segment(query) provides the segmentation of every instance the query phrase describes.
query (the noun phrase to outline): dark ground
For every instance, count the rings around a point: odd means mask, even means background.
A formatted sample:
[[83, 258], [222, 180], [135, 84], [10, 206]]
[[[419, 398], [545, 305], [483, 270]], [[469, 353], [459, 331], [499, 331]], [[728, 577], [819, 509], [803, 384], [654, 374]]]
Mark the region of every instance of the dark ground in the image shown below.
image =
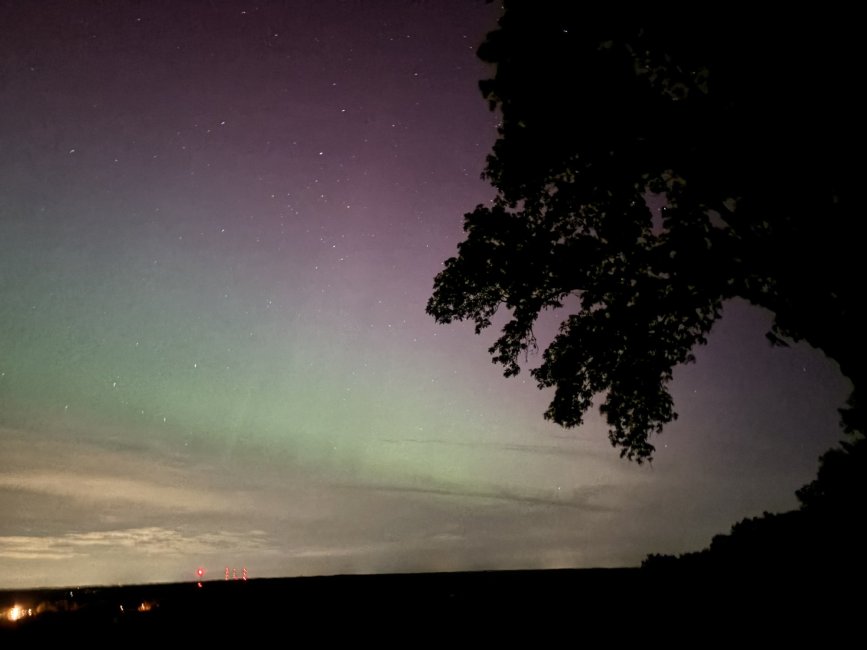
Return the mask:
[[471, 639], [547, 646], [546, 640], [563, 639], [571, 645], [601, 635], [608, 641], [677, 639], [703, 645], [724, 639], [820, 639], [826, 642], [860, 632], [864, 601], [859, 585], [847, 585], [846, 577], [781, 575], [747, 576], [731, 572], [692, 574], [636, 569], [608, 569], [317, 577], [204, 582], [202, 589], [193, 583], [0, 592], [0, 611], [17, 604], [34, 612], [16, 623], [0, 622], [0, 649], [37, 639], [143, 642], [188, 640], [277, 639], [280, 646], [302, 642], [304, 646], [363, 640], [408, 645], [462, 645]]

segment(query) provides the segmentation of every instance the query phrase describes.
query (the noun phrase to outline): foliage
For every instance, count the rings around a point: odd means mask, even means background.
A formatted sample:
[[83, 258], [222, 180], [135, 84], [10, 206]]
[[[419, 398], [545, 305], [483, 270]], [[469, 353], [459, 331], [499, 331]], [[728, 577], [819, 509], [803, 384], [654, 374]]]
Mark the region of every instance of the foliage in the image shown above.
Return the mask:
[[[490, 353], [510, 377], [520, 372], [519, 361], [536, 343], [532, 328], [542, 310], [561, 307], [574, 296], [581, 307], [568, 315], [532, 373], [539, 386], [556, 388], [545, 417], [567, 427], [579, 425], [598, 394], [613, 444], [637, 462], [653, 457], [652, 435], [677, 416], [668, 387], [675, 366], [692, 361], [694, 346], [703, 344], [725, 300], [739, 296], [774, 312], [772, 343], [803, 339], [837, 361], [855, 386], [846, 425], [852, 430], [864, 430], [856, 398], [864, 368], [863, 318], [860, 314], [860, 242], [857, 227], [860, 175], [849, 154], [859, 153], [860, 119], [853, 80], [859, 77], [855, 22], [828, 12], [744, 17], [738, 12], [671, 18], [662, 12], [644, 20], [610, 20], [586, 10], [586, 3], [507, 2], [498, 27], [480, 47], [479, 56], [496, 67], [494, 77], [479, 83], [484, 96], [503, 119], [483, 175], [498, 190], [496, 200], [465, 215], [466, 238], [436, 278], [427, 310], [440, 323], [469, 319], [480, 333], [502, 307], [511, 315]], [[647, 205], [648, 194], [664, 195], [665, 208], [657, 219]]]
[[799, 573], [844, 571], [864, 575], [867, 565], [859, 551], [867, 540], [867, 530], [863, 525], [867, 509], [863, 496], [867, 482], [867, 438], [857, 435], [821, 456], [818, 477], [795, 493], [801, 504], [799, 509], [782, 513], [764, 513], [761, 517], [747, 518], [733, 525], [729, 534], [715, 536], [707, 549], [677, 556], [650, 554], [642, 564], [644, 568], [662, 571], [716, 570], [761, 573], [766, 572], [787, 572], [797, 568]]
[[[865, 515], [864, 495], [867, 494], [867, 438], [859, 434], [853, 440], [840, 442], [840, 447], [829, 450], [821, 458], [817, 478], [796, 492], [803, 510], [835, 514], [850, 517], [855, 511]], [[864, 516], [858, 516], [859, 526]]]

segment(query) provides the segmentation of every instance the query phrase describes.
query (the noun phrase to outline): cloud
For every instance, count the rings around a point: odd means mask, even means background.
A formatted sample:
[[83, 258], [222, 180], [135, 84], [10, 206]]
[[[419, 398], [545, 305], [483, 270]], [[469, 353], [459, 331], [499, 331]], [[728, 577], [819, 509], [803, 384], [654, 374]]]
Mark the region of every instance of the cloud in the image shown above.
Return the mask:
[[425, 486], [368, 484], [363, 489], [374, 491], [465, 498], [477, 500], [490, 500], [533, 505], [572, 508], [588, 511], [607, 511], [610, 507], [590, 503], [591, 499], [603, 493], [608, 486], [598, 485], [576, 488], [552, 494], [550, 490], [544, 492], [538, 491], [532, 493], [525, 490], [511, 489], [500, 486], [487, 488], [470, 489], [447, 485], [429, 485]]
[[427, 445], [451, 447], [462, 447], [474, 449], [486, 449], [520, 453], [525, 453], [556, 456], [561, 457], [576, 457], [609, 461], [615, 456], [608, 447], [600, 448], [583, 445], [579, 448], [570, 448], [566, 446], [557, 445], [528, 444], [499, 442], [435, 439], [407, 438], [403, 439], [381, 438], [380, 442], [391, 445]]
[[171, 555], [180, 556], [194, 554], [201, 555], [223, 551], [266, 551], [269, 547], [267, 534], [260, 530], [237, 532], [223, 531], [191, 534], [174, 529], [158, 527], [145, 527], [116, 530], [70, 533], [54, 536], [0, 536], [0, 558], [12, 560], [63, 560], [95, 554], [101, 555], [107, 550], [142, 553], [149, 555]]
[[29, 472], [6, 473], [0, 476], [0, 489], [20, 490], [64, 497], [90, 502], [121, 502], [174, 511], [193, 512], [223, 512], [243, 507], [240, 499], [231, 495], [219, 494], [209, 491], [164, 485], [150, 481], [105, 475], [99, 476], [63, 471], [37, 470]]

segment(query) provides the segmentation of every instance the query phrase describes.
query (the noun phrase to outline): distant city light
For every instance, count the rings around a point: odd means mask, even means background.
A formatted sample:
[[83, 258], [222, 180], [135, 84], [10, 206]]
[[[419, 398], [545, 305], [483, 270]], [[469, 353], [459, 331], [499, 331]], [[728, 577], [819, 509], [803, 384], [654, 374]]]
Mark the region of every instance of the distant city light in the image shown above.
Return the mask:
[[32, 609], [26, 609], [18, 605], [14, 605], [5, 612], [5, 617], [10, 621], [14, 622], [19, 620], [27, 616], [32, 615]]

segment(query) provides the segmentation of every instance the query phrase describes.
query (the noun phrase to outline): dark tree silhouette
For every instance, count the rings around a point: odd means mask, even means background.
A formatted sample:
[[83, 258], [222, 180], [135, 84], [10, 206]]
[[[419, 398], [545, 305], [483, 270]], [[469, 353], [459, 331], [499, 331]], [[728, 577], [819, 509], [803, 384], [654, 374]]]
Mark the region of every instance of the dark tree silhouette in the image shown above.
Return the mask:
[[[861, 75], [856, 20], [830, 12], [790, 11], [746, 18], [739, 12], [672, 17], [658, 10], [650, 20], [610, 20], [586, 10], [587, 3], [507, 2], [498, 27], [479, 48], [479, 57], [495, 66], [495, 76], [479, 84], [485, 98], [502, 116], [498, 137], [483, 174], [497, 190], [496, 200], [465, 215], [466, 238], [436, 279], [427, 310], [440, 323], [469, 319], [480, 333], [501, 307], [511, 315], [490, 352], [508, 376], [518, 374], [520, 357], [535, 346], [533, 325], [542, 310], [561, 307], [574, 295], [581, 308], [566, 317], [533, 374], [539, 386], [557, 389], [545, 417], [567, 427], [580, 424], [594, 397], [601, 394], [612, 443], [638, 462], [652, 457], [651, 435], [677, 416], [667, 387], [675, 365], [692, 361], [695, 345], [703, 344], [726, 299], [740, 297], [770, 310], [775, 318], [769, 337], [775, 344], [804, 339], [836, 361], [855, 386], [843, 419], [848, 430], [864, 430], [859, 398], [863, 378], [865, 321], [860, 309], [861, 268], [859, 227], [863, 126], [855, 82]], [[651, 192], [665, 201], [661, 219], [655, 218], [646, 201]]]
[[829, 450], [821, 457], [817, 478], [797, 491], [796, 495], [804, 511], [842, 518], [852, 518], [852, 513], [860, 513], [859, 517], [854, 517], [853, 525], [862, 528], [863, 516], [867, 507], [863, 498], [867, 493], [867, 439], [862, 435], [857, 435], [850, 441], [841, 441], [840, 447]]
[[867, 539], [867, 529], [863, 524], [867, 509], [864, 496], [867, 485], [867, 438], [857, 433], [850, 441], [846, 441], [822, 455], [817, 478], [796, 492], [800, 505], [800, 509], [777, 514], [765, 512], [761, 517], [747, 518], [733, 525], [729, 534], [716, 535], [707, 549], [677, 556], [650, 554], [641, 565], [648, 570], [674, 572], [701, 570], [718, 570], [753, 574], [795, 572], [799, 576], [830, 573], [839, 577], [847, 576], [858, 584], [867, 571], [867, 564], [861, 551]]

